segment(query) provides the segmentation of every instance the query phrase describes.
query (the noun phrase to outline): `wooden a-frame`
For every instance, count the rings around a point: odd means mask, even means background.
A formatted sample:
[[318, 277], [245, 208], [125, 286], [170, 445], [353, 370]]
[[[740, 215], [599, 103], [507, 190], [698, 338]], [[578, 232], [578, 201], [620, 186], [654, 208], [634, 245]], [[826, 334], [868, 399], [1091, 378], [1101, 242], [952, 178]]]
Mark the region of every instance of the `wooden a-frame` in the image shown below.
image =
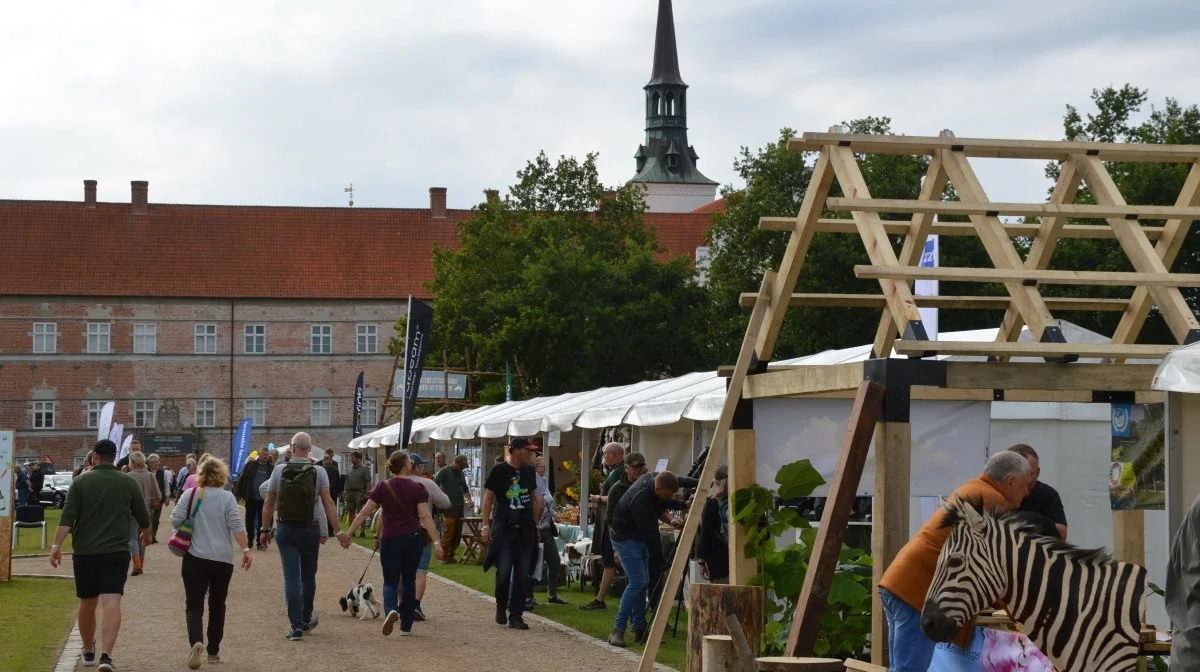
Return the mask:
[[[1180, 345], [1200, 340], [1200, 325], [1178, 288], [1200, 286], [1200, 276], [1170, 273], [1193, 219], [1200, 218], [1200, 146], [956, 138], [947, 131], [936, 137], [857, 135], [830, 131], [791, 139], [789, 150], [818, 153], [807, 190], [796, 217], [763, 217], [760, 228], [790, 233], [779, 271], [767, 273], [758, 293], [743, 294], [740, 302], [753, 307], [723, 408], [700, 482], [709, 482], [728, 444], [728, 461], [753, 472], [753, 439], [745, 456], [728, 439], [737, 407], [761, 397], [857, 397], [828, 501], [788, 643], [787, 655], [810, 655], [850, 506], [862, 473], [870, 427], [874, 427], [876, 474], [872, 548], [875, 584], [907, 538], [910, 466], [910, 399], [991, 399], [1112, 402], [1161, 400], [1151, 387], [1154, 365], [1125, 363], [1127, 359], [1160, 357], [1173, 347], [1135, 344], [1151, 306], [1157, 307]], [[883, 308], [871, 360], [833, 366], [796, 366], [767, 370], [788, 307]], [[881, 294], [793, 294], [813, 236], [817, 231], [858, 235], [871, 264], [854, 268], [857, 277], [878, 279]], [[1060, 161], [1063, 168], [1047, 203], [999, 203], [990, 200], [970, 165], [969, 157]], [[1192, 163], [1192, 167], [1173, 206], [1127, 204], [1103, 162]], [[917, 200], [874, 199], [866, 186], [854, 154], [929, 155], [930, 165]], [[955, 309], [1006, 309], [995, 342], [931, 341], [921, 321], [918, 304]], [[1124, 273], [1048, 270], [1057, 241], [1067, 238], [1115, 238], [1135, 271]], [[991, 260], [992, 268], [934, 268], [917, 266], [927, 235], [977, 235]], [[1068, 344], [1050, 310], [1118, 310], [1124, 312], [1109, 344]], [[689, 555], [677, 553], [669, 570], [638, 670], [650, 671]], [[913, 297], [910, 282], [921, 277], [1004, 284], [1006, 297]], [[1129, 299], [1042, 298], [1038, 286], [1045, 283], [1125, 285], [1134, 288]], [[1116, 543], [1118, 557], [1135, 562], [1140, 551], [1140, 512], [1114, 512], [1114, 525], [1127, 535]], [[875, 594], [872, 619], [872, 662], [886, 664], [886, 622]], [[696, 535], [703, 497], [694, 498], [677, 547], [689, 549]], [[731, 577], [747, 576], [747, 558], [731, 544]], [[934, 354], [984, 355], [986, 362], [935, 360]], [[1023, 260], [1010, 240], [1018, 236], [1032, 236], [1031, 250]], [[1004, 215], [1040, 216], [1040, 223], [1011, 224], [999, 219]], [[933, 222], [936, 214], [966, 214], [970, 223]], [[947, 181], [955, 187], [961, 201], [945, 202], [940, 199]], [[1094, 195], [1095, 205], [1074, 203], [1082, 185]], [[884, 212], [911, 214], [908, 221], [883, 221]], [[1033, 335], [1033, 343], [1016, 341], [1025, 325]], [[905, 236], [899, 254], [892, 248], [891, 235]], [[1068, 218], [1099, 220], [1095, 225], [1066, 224]], [[1035, 357], [1045, 362], [1014, 363], [1010, 357]], [[829, 198], [835, 178], [844, 197]], [[1078, 363], [1080, 357], [1101, 359], [1101, 364]], [[849, 218], [821, 217], [826, 213], [848, 213]], [[1142, 225], [1142, 219], [1163, 221], [1162, 225]]]

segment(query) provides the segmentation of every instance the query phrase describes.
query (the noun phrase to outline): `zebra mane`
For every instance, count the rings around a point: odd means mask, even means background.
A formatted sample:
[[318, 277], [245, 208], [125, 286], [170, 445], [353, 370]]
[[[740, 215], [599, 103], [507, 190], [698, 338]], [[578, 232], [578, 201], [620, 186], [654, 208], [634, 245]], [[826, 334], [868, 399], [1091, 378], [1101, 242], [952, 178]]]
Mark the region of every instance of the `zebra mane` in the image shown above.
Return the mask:
[[[1080, 563], [1095, 565], [1108, 564], [1113, 562], [1109, 553], [1103, 548], [1083, 548], [1075, 546], [1056, 536], [1048, 536], [1042, 533], [1038, 525], [1023, 512], [1016, 510], [1004, 510], [984, 505], [981, 498], [960, 499], [962, 506], [969, 506], [985, 518], [989, 518], [1025, 534], [1033, 536], [1039, 544]], [[947, 501], [942, 508], [946, 513], [941, 522], [939, 528], [952, 528], [961, 522], [966, 522], [964, 512], [953, 503]]]

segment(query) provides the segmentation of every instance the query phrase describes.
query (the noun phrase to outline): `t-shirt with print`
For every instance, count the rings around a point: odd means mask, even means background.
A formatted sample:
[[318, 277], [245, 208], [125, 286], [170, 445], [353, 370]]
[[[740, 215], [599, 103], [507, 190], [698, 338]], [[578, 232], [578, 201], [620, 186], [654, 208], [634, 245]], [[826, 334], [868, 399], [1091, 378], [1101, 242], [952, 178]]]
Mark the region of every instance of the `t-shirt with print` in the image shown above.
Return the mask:
[[493, 509], [493, 526], [514, 525], [524, 521], [532, 523], [534, 513], [532, 497], [537, 488], [536, 472], [530, 465], [518, 469], [504, 462], [494, 466], [485, 483], [485, 488], [493, 492], [495, 497]]

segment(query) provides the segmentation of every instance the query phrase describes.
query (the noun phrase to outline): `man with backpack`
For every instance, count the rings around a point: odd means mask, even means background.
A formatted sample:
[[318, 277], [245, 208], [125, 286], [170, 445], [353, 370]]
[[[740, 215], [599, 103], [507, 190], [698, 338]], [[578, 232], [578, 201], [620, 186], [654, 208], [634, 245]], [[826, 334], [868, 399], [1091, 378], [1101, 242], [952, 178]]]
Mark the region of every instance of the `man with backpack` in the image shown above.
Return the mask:
[[331, 496], [328, 473], [308, 457], [312, 446], [310, 434], [299, 432], [292, 437], [290, 446], [291, 460], [275, 467], [269, 480], [262, 513], [263, 526], [258, 539], [266, 547], [273, 533], [271, 525], [277, 514], [277, 529], [274, 536], [278, 544], [284, 579], [284, 591], [290, 625], [287, 640], [298, 641], [316, 627], [318, 620], [313, 608], [320, 541], [323, 535], [321, 509], [343, 549], [350, 547], [350, 537], [343, 531]]

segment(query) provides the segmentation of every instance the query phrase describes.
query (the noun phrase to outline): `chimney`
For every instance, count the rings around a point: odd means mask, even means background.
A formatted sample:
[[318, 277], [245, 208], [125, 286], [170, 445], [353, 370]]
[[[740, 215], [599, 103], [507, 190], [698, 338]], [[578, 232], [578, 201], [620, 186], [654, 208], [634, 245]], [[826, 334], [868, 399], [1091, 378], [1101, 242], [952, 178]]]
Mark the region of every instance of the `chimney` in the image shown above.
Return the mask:
[[135, 214], [146, 214], [148, 206], [148, 181], [140, 180], [135, 180], [131, 182], [131, 211]]
[[436, 219], [446, 219], [446, 199], [447, 189], [444, 187], [431, 187], [429, 191], [430, 195], [430, 204], [431, 216]]
[[499, 191], [495, 189], [485, 189], [486, 200], [488, 204], [496, 204], [499, 200]]
[[97, 200], [97, 180], [89, 179], [84, 181], [84, 208], [95, 208]]

